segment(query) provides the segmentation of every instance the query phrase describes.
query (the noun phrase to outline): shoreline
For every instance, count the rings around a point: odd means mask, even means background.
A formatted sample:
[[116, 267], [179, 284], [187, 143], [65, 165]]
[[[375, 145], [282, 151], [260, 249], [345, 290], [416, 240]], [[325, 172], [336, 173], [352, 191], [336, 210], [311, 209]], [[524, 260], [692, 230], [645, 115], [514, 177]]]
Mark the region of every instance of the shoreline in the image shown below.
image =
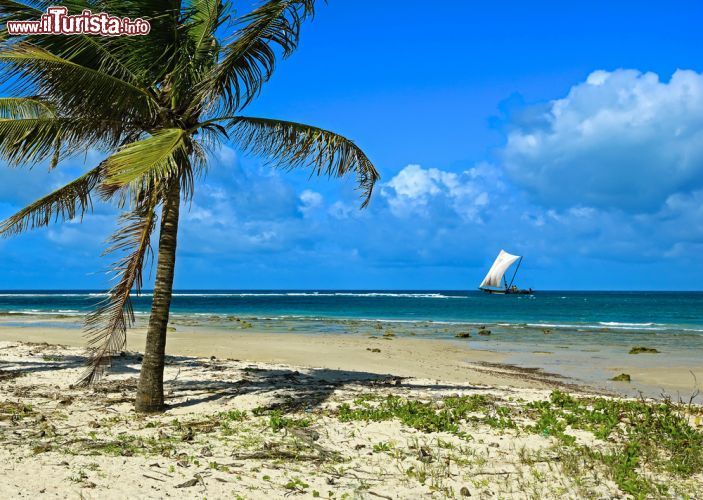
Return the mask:
[[[501, 365], [502, 354], [484, 350], [473, 350], [459, 343], [445, 340], [404, 338], [363, 338], [351, 336], [292, 333], [263, 333], [249, 330], [245, 332], [218, 331], [205, 328], [190, 327], [190, 329], [168, 332], [167, 355], [235, 360], [244, 362], [284, 364], [313, 369], [341, 370], [399, 377], [410, 377], [440, 380], [449, 382], [525, 388], [538, 388], [558, 387], [566, 385], [562, 377], [546, 373], [532, 372], [528, 378], [520, 368]], [[26, 328], [0, 327], [0, 342], [40, 343], [81, 348], [85, 346], [85, 340], [77, 331], [58, 328]], [[145, 329], [135, 328], [128, 332], [128, 352], [141, 353], [145, 340]]]
[[[547, 348], [535, 345], [514, 353], [501, 350], [507, 343], [499, 333], [489, 337], [473, 336], [467, 339], [430, 338], [426, 336], [397, 335], [390, 330], [372, 330], [373, 334], [309, 333], [294, 331], [261, 331], [247, 325], [244, 329], [235, 321], [232, 326], [202, 326], [188, 318], [178, 318], [171, 322], [166, 353], [172, 355], [233, 359], [267, 363], [281, 363], [311, 368], [340, 369], [405, 377], [418, 377], [460, 383], [469, 383], [511, 387], [565, 387], [573, 391], [584, 391], [635, 397], [640, 394], [654, 398], [666, 395], [676, 400], [687, 400], [696, 392], [698, 381], [703, 381], [703, 360], [679, 364], [667, 354], [621, 355], [614, 351], [592, 352], [588, 349], [556, 345]], [[39, 342], [77, 347], [84, 347], [85, 340], [80, 329], [71, 327], [76, 318], [52, 318], [48, 326], [40, 326], [47, 318], [26, 317], [14, 323], [32, 326], [0, 326], [0, 340]], [[137, 352], [144, 348], [145, 328], [139, 324], [128, 332], [127, 350]], [[613, 382], [609, 379], [625, 372], [632, 377], [632, 382]], [[703, 399], [699, 394], [695, 400], [700, 403]]]

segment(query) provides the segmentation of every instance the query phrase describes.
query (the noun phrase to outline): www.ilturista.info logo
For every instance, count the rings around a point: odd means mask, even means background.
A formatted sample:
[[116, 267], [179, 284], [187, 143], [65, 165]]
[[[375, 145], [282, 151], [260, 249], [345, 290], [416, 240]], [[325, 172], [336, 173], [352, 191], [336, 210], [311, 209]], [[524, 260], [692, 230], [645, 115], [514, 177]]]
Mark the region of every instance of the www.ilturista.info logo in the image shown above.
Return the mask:
[[93, 14], [90, 10], [83, 10], [82, 14], [68, 15], [67, 7], [53, 6], [47, 8], [47, 12], [37, 21], [24, 20], [20, 21], [7, 21], [7, 30], [10, 35], [25, 35], [44, 34], [73, 35], [77, 34], [111, 36], [140, 36], [147, 35], [150, 31], [151, 27], [149, 22], [140, 18], [132, 19], [126, 17], [122, 18], [110, 15], [106, 13]]

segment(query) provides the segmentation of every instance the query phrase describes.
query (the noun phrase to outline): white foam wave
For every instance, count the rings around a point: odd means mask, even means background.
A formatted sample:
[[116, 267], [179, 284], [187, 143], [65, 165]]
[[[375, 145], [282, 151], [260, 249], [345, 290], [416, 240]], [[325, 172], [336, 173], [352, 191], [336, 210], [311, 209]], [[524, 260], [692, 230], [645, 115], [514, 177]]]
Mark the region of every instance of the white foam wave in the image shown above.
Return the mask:
[[[363, 292], [213, 292], [209, 293], [201, 292], [174, 292], [173, 297], [309, 297], [379, 297], [412, 298], [455, 299], [465, 299], [470, 297], [463, 295], [449, 295], [437, 293]], [[62, 297], [107, 297], [109, 294], [102, 292], [92, 292], [88, 293], [0, 293], [0, 297], [15, 298]], [[149, 297], [153, 296], [153, 293], [147, 292], [143, 292], [138, 296]]]
[[94, 294], [78, 293], [0, 293], [0, 297], [15, 298], [26, 298], [49, 297], [85, 297]]
[[[279, 297], [383, 297], [406, 298], [431, 298], [442, 299], [467, 298], [467, 296], [453, 295], [448, 295], [437, 293], [402, 293], [380, 292], [243, 292], [239, 293], [174, 293], [173, 295], [177, 297]], [[152, 294], [143, 294], [147, 296]]]
[[638, 323], [616, 322], [599, 322], [600, 325], [607, 326], [613, 326], [617, 327], [620, 326], [625, 327], [654, 326], [657, 324], [655, 323]]

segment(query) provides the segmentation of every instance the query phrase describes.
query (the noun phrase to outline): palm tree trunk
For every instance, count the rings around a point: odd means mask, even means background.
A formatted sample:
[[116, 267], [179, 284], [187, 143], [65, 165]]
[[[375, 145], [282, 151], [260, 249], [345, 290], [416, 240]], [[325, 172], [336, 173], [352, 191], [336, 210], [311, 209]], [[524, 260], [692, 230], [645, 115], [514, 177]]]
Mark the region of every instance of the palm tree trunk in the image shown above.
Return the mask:
[[173, 284], [176, 252], [180, 202], [180, 185], [177, 178], [169, 188], [163, 204], [159, 241], [157, 270], [154, 288], [152, 306], [147, 333], [145, 350], [141, 369], [135, 405], [135, 411], [144, 413], [161, 412], [164, 408], [163, 379], [166, 338]]

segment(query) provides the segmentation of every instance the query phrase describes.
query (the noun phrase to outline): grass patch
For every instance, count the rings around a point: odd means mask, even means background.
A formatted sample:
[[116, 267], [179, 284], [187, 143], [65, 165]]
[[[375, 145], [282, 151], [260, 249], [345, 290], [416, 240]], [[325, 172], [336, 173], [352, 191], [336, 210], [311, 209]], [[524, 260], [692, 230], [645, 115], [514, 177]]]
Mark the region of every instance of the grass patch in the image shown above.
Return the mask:
[[[680, 493], [684, 480], [703, 471], [703, 432], [692, 425], [703, 413], [701, 409], [668, 401], [656, 402], [599, 398], [576, 398], [560, 391], [553, 391], [548, 399], [529, 403], [514, 402], [501, 406], [500, 402], [480, 395], [446, 398], [440, 401], [428, 402], [392, 396], [383, 398], [368, 396], [354, 400], [353, 404], [340, 404], [337, 415], [341, 421], [382, 421], [396, 419], [405, 425], [424, 432], [447, 432], [463, 437], [468, 435], [467, 425], [473, 423], [488, 425], [498, 429], [532, 433], [554, 439], [560, 456], [579, 458], [571, 461], [575, 467], [583, 461], [602, 470], [627, 494], [639, 499], [666, 495], [674, 490], [686, 497], [687, 493]], [[593, 445], [580, 444], [573, 431], [585, 431], [601, 442]], [[374, 452], [387, 451], [385, 443], [374, 445]], [[412, 469], [412, 475], [422, 475], [422, 471]], [[524, 461], [532, 460], [525, 454]]]
[[311, 420], [307, 418], [299, 418], [301, 419], [285, 417], [280, 410], [271, 410], [269, 417], [269, 427], [275, 432], [276, 432], [282, 429], [303, 428], [309, 427], [311, 424]]
[[441, 406], [436, 403], [412, 400], [390, 395], [383, 399], [359, 398], [354, 401], [354, 407], [346, 403], [339, 406], [338, 413], [338, 418], [342, 421], [364, 420], [369, 421], [384, 421], [397, 419], [408, 426], [424, 432], [447, 432], [460, 435], [460, 424], [464, 421], [471, 419], [471, 414], [481, 411], [492, 413], [485, 421], [488, 425], [507, 427], [513, 425], [506, 412], [499, 413], [495, 411], [493, 402], [487, 397], [480, 395], [447, 398], [442, 401]]
[[[527, 408], [537, 423], [529, 430], [556, 437], [564, 445], [577, 447], [581, 452], [605, 466], [608, 474], [624, 492], [638, 499], [667, 493], [667, 487], [648, 478], [643, 472], [648, 471], [657, 475], [684, 479], [703, 471], [703, 433], [690, 425], [690, 412], [694, 409], [668, 401], [658, 402], [612, 400], [603, 398], [587, 399], [577, 399], [555, 390], [549, 400], [528, 404]], [[590, 431], [597, 439], [616, 443], [616, 450], [609, 452], [599, 451], [591, 447], [576, 444], [574, 437], [565, 433], [567, 428]]]

